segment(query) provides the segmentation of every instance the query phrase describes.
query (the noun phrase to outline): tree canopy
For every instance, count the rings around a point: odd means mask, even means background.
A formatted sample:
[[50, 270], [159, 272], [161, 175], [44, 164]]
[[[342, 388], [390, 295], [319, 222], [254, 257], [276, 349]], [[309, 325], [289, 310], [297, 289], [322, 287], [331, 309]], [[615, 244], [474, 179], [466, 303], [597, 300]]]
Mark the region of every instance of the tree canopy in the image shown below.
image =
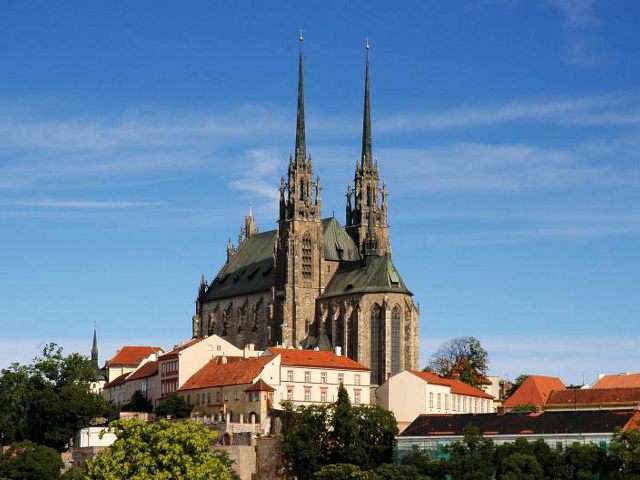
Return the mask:
[[89, 425], [94, 418], [105, 413], [107, 409], [107, 405], [101, 396], [91, 392], [90, 384], [98, 379], [98, 374], [88, 358], [76, 353], [65, 356], [62, 349], [51, 342], [43, 348], [42, 355], [38, 357], [29, 365], [14, 364], [0, 373], [0, 429], [8, 442], [28, 440], [60, 450], [64, 449], [68, 442], [78, 430]]
[[40, 446], [30, 442], [20, 442], [12, 445], [0, 458], [0, 478], [20, 480], [56, 480], [60, 479], [60, 472], [63, 467], [63, 463], [60, 456], [60, 453], [50, 447]]
[[168, 394], [165, 398], [158, 403], [155, 410], [156, 415], [163, 417], [171, 416], [171, 417], [179, 419], [188, 417], [192, 411], [192, 407], [185, 401], [183, 397], [174, 392]]
[[230, 466], [211, 450], [211, 446], [216, 436], [214, 432], [202, 426], [189, 422], [169, 422], [165, 420], [154, 423], [144, 423], [137, 420], [115, 421], [110, 425], [117, 437], [115, 442], [87, 464], [86, 480], [113, 480], [120, 479], [143, 480], [231, 480], [236, 477], [230, 470]]
[[488, 354], [477, 339], [473, 337], [459, 337], [450, 340], [442, 344], [432, 356], [427, 368], [436, 373], [444, 377], [451, 377], [455, 369], [459, 369], [460, 380], [473, 386], [478, 386], [478, 376], [485, 376], [488, 370]]

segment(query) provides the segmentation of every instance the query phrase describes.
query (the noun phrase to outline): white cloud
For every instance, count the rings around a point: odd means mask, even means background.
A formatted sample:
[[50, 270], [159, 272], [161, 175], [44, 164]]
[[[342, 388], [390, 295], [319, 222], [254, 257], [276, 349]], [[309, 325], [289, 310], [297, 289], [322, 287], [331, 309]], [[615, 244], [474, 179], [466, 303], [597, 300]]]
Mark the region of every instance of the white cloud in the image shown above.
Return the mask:
[[567, 49], [566, 56], [568, 63], [580, 66], [590, 66], [598, 63], [601, 59], [593, 53], [593, 46], [590, 37], [591, 30], [598, 21], [594, 12], [594, 8], [595, 0], [548, 0], [549, 4], [561, 12], [564, 18], [566, 26], [567, 43]]

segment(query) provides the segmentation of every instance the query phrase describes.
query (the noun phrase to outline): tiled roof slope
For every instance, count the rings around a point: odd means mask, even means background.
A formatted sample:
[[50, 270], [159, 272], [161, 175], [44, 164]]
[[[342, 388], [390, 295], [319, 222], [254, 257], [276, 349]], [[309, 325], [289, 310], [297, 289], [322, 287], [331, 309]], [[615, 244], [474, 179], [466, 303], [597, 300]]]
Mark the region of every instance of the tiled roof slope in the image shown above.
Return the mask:
[[357, 261], [361, 259], [356, 245], [352, 238], [333, 216], [323, 220], [322, 219], [324, 244], [324, 259], [336, 261]]
[[180, 390], [187, 390], [234, 385], [252, 384], [256, 378], [267, 364], [275, 358], [268, 355], [229, 363], [220, 363], [215, 359], [208, 363], [187, 380]]
[[130, 373], [125, 373], [117, 377], [105, 386], [105, 388], [109, 388], [117, 386], [125, 383], [129, 374]]
[[294, 349], [270, 347], [268, 349], [272, 354], [281, 356], [281, 365], [310, 367], [319, 368], [330, 368], [350, 370], [358, 370], [369, 371], [367, 367], [346, 356], [338, 356], [332, 351]]
[[502, 405], [506, 408], [512, 408], [521, 405], [525, 405], [530, 403], [536, 406], [544, 406], [552, 390], [564, 390], [565, 386], [560, 379], [556, 377], [552, 377], [536, 375], [530, 375], [519, 387]]
[[411, 294], [402, 280], [390, 257], [386, 256], [369, 256], [359, 262], [346, 262], [341, 264], [325, 289], [322, 297], [328, 297], [353, 293], [382, 292]]
[[434, 373], [428, 372], [412, 371], [410, 372], [428, 383], [439, 385], [449, 386], [453, 394], [463, 395], [489, 399], [493, 399], [494, 397], [479, 389], [457, 380], [444, 378]]
[[203, 338], [197, 338], [191, 339], [181, 344], [177, 345], [171, 350], [160, 355], [159, 358], [165, 359], [177, 356], [179, 352], [180, 352], [204, 340], [204, 336]]
[[106, 366], [125, 365], [138, 365], [143, 360], [153, 353], [161, 352], [163, 350], [159, 347], [145, 346], [125, 346], [118, 350], [114, 356], [106, 362]]
[[640, 388], [640, 373], [632, 373], [626, 374], [605, 375], [593, 384], [592, 389], [611, 388]]
[[127, 379], [127, 381], [146, 378], [156, 375], [158, 373], [158, 369], [159, 361], [149, 361], [143, 365], [135, 371], [131, 373]]
[[399, 437], [428, 436], [456, 436], [463, 435], [464, 428], [468, 425], [472, 425], [480, 429], [483, 434], [490, 435], [550, 434], [561, 432], [565, 434], [612, 433], [618, 428], [625, 429], [638, 428], [636, 423], [640, 418], [640, 412], [632, 410], [621, 410], [617, 411], [605, 410], [580, 410], [578, 411], [549, 411], [540, 413], [474, 414], [436, 415], [420, 415], [401, 433]]
[[612, 406], [619, 405], [640, 404], [640, 388], [613, 388], [609, 389], [601, 388], [596, 389], [571, 389], [556, 391], [552, 391], [546, 403], [547, 408], [558, 406]]
[[264, 381], [264, 380], [260, 379], [259, 380], [245, 390], [245, 392], [251, 392], [258, 391], [256, 392], [271, 391], [275, 391], [275, 389], [268, 384]]

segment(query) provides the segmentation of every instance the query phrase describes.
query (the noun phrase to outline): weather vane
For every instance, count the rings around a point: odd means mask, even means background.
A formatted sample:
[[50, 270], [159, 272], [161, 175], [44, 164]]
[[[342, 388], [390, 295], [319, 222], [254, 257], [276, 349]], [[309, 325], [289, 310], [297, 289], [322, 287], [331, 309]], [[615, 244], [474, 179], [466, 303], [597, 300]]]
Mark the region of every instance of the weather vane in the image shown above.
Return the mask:
[[299, 30], [299, 40], [301, 43], [304, 39], [304, 31], [301, 27]]
[[370, 49], [370, 44], [368, 36], [367, 35], [366, 40], [365, 48], [368, 50]]

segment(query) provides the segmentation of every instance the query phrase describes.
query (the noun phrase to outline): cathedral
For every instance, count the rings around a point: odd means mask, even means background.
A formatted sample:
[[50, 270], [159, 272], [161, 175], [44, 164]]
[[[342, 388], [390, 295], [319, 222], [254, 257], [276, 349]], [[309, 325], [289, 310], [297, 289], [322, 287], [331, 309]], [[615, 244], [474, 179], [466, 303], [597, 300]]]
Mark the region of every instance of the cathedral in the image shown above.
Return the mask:
[[361, 157], [356, 166], [353, 185], [347, 186], [345, 227], [334, 217], [322, 218], [320, 177], [314, 175], [312, 158], [307, 152], [305, 134], [303, 57], [300, 43], [295, 148], [289, 159], [286, 178], [282, 177], [279, 190], [279, 218], [275, 229], [258, 233], [252, 211], [245, 219], [237, 246], [228, 241], [226, 262], [211, 283], [201, 280], [193, 320], [193, 337], [217, 334], [239, 347], [252, 344], [261, 349], [276, 344], [306, 349], [335, 350], [371, 368], [371, 384], [380, 385], [391, 375], [404, 369], [418, 369], [418, 338], [419, 310], [392, 261], [387, 214], [388, 209], [386, 185], [380, 182], [378, 163], [373, 159], [369, 83], [369, 44], [366, 48], [364, 107]]

